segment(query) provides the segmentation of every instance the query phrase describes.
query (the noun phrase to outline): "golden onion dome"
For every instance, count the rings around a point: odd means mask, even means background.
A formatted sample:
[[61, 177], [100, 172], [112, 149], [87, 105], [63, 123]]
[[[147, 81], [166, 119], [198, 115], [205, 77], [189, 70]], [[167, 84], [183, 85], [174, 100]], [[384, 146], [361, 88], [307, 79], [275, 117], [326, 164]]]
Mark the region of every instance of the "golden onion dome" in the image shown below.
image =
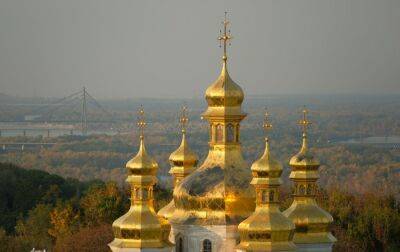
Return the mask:
[[140, 146], [137, 155], [127, 162], [126, 167], [128, 170], [129, 174], [155, 174], [158, 168], [158, 164], [157, 163], [152, 157], [148, 155], [145, 147], [143, 137], [141, 137], [140, 140]]
[[142, 107], [139, 112], [139, 117], [138, 126], [140, 130], [140, 146], [137, 155], [129, 161], [126, 166], [128, 173], [126, 181], [130, 184], [131, 190], [131, 205], [129, 209], [125, 214], [114, 221], [112, 225], [114, 236], [114, 240], [108, 244], [112, 251], [130, 251], [147, 250], [152, 251], [164, 248], [165, 251], [171, 251], [172, 244], [169, 242], [168, 238], [170, 231], [170, 225], [167, 220], [160, 216], [157, 216], [154, 210], [154, 204], [153, 187], [157, 180], [155, 174], [158, 167], [156, 161], [147, 154], [144, 143], [144, 128], [146, 124], [144, 120], [144, 111]]
[[205, 97], [208, 104], [208, 108], [203, 114], [204, 117], [207, 118], [218, 116], [235, 116], [244, 117], [246, 113], [243, 113], [241, 109], [241, 105], [244, 99], [244, 94], [242, 88], [232, 80], [227, 70], [227, 61], [224, 57], [221, 73], [217, 80], [206, 89]]
[[[169, 173], [173, 175], [174, 179], [174, 188], [179, 184], [181, 180], [193, 171], [197, 165], [198, 159], [197, 155], [190, 149], [188, 144], [186, 140], [186, 125], [188, 121], [186, 114], [186, 107], [183, 107], [182, 114], [180, 121], [182, 128], [182, 140], [180, 146], [170, 155], [169, 159], [171, 166]], [[175, 203], [173, 198], [168, 204], [161, 209], [159, 211], [157, 214], [169, 220], [175, 211]]]
[[317, 158], [315, 158], [313, 154], [309, 151], [307, 137], [305, 133], [303, 135], [303, 140], [301, 150], [295, 155], [291, 158], [289, 164], [292, 166], [308, 166], [312, 167], [315, 166], [319, 166], [320, 164]]
[[[181, 180], [193, 171], [197, 165], [198, 159], [197, 155], [192, 151], [190, 149], [186, 141], [185, 133], [183, 131], [181, 145], [171, 154], [169, 160], [172, 167], [169, 172], [171, 174], [174, 176], [174, 185], [175, 187], [179, 184]], [[168, 220], [174, 214], [175, 208], [175, 203], [173, 198], [168, 204], [158, 211], [158, 215], [163, 217]]]
[[215, 82], [206, 89], [206, 93], [205, 95], [207, 102], [209, 106], [238, 106], [242, 103], [244, 98], [244, 94], [242, 88], [232, 80], [227, 70], [227, 64], [224, 60], [222, 69], [220, 75]]
[[[173, 168], [178, 167], [187, 168], [191, 168], [197, 165], [198, 160], [198, 156], [192, 151], [187, 143], [186, 139], [186, 135], [184, 132], [182, 135], [182, 140], [180, 146], [170, 155], [169, 159], [170, 163]], [[171, 169], [170, 173], [172, 174], [175, 173], [175, 169]]]
[[254, 213], [244, 221], [239, 224], [238, 228], [242, 242], [237, 246], [238, 251], [292, 251], [296, 248], [292, 241], [292, 239], [295, 227], [292, 221], [283, 215], [279, 209], [278, 188], [281, 183], [280, 177], [283, 169], [281, 164], [276, 160], [271, 157], [269, 150], [269, 143], [266, 137], [266, 147], [264, 153], [260, 159], [253, 163], [251, 169], [253, 173], [253, 179], [251, 183], [255, 186], [256, 192], [256, 201], [257, 205]]
[[254, 188], [250, 185], [251, 175], [248, 165], [242, 157], [239, 135], [241, 121], [245, 116], [241, 109], [244, 96], [243, 90], [232, 80], [227, 71], [227, 57], [226, 48], [231, 37], [227, 27], [229, 22], [225, 19], [223, 31], [218, 39], [223, 43], [224, 52], [221, 74], [213, 84], [207, 88], [205, 96], [208, 106], [202, 116], [209, 121], [210, 131], [209, 152], [202, 165], [181, 181], [175, 188], [173, 193], [176, 210], [169, 220], [173, 225], [237, 225], [254, 211], [255, 204], [254, 200], [255, 196]]
[[265, 150], [261, 158], [254, 162], [251, 167], [251, 171], [253, 172], [253, 177], [252, 184], [256, 183], [258, 180], [262, 180], [265, 179], [269, 180], [269, 184], [273, 183], [278, 185], [281, 184], [281, 179], [280, 177], [282, 173], [283, 169], [283, 168], [282, 164], [271, 156], [269, 149], [269, 141], [270, 140], [266, 139], [266, 143]]
[[318, 189], [317, 181], [319, 177], [318, 169], [320, 164], [318, 160], [311, 154], [308, 148], [307, 135], [306, 133], [307, 127], [310, 123], [307, 118], [308, 111], [304, 108], [303, 113], [303, 118], [299, 123], [303, 128], [303, 143], [300, 152], [291, 158], [290, 163], [292, 170], [289, 177], [294, 183], [293, 193], [294, 199], [292, 205], [282, 213], [291, 220], [292, 220], [296, 227], [296, 231], [293, 240], [296, 244], [313, 244], [317, 243], [326, 244], [330, 247], [337, 240], [332, 234], [329, 227], [333, 220], [332, 216], [326, 211], [319, 207], [316, 201], [317, 187]]

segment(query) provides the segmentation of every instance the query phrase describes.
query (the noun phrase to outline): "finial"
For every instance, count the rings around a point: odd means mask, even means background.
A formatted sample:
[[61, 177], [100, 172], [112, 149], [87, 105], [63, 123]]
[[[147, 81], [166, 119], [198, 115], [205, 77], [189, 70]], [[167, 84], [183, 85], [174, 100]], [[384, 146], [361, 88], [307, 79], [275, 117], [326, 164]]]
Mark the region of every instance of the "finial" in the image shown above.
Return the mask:
[[187, 116], [187, 107], [184, 105], [182, 108], [180, 120], [179, 121], [181, 125], [181, 130], [184, 135], [186, 132], [186, 128], [189, 120]]
[[145, 113], [143, 107], [143, 105], [141, 105], [139, 111], [138, 110], [138, 115], [137, 119], [138, 119], [137, 125], [140, 133], [140, 139], [143, 140], [144, 136], [144, 130], [146, 125], [145, 118]]
[[269, 130], [273, 129], [272, 128], [272, 124], [269, 121], [269, 114], [267, 110], [267, 107], [265, 110], [265, 114], [264, 119], [263, 126], [265, 133], [265, 139], [268, 143], [268, 134]]
[[218, 39], [220, 42], [220, 47], [222, 42], [223, 44], [223, 48], [224, 52], [223, 57], [223, 61], [226, 62], [227, 60], [227, 44], [231, 45], [230, 44], [230, 39], [231, 41], [232, 37], [229, 30], [227, 28], [230, 22], [227, 19], [227, 12], [225, 12], [225, 17], [223, 23], [222, 21], [223, 27], [223, 34], [221, 30], [220, 31], [220, 35], [218, 38]]
[[302, 120], [299, 121], [299, 125], [303, 128], [303, 137], [306, 137], [308, 127], [311, 123], [308, 119], [307, 117], [308, 113], [308, 111], [304, 105], [302, 112], [303, 113], [303, 117]]

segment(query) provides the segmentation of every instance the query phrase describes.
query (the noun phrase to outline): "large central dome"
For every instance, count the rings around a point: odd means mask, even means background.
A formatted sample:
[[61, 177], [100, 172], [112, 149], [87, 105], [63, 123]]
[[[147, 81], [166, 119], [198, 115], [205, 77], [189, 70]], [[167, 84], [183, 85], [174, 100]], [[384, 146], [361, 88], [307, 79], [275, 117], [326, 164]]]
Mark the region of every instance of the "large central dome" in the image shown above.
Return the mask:
[[244, 98], [244, 94], [242, 88], [231, 79], [227, 70], [226, 62], [224, 61], [220, 76], [218, 78], [214, 83], [207, 88], [205, 96], [208, 104], [208, 108], [204, 115], [212, 114], [220, 110], [221, 113], [226, 113], [229, 109], [231, 115], [233, 111], [237, 114], [242, 114], [241, 107]]
[[242, 156], [239, 135], [240, 121], [247, 115], [241, 111], [241, 107], [244, 97], [241, 87], [232, 80], [227, 71], [227, 57], [224, 56], [221, 74], [214, 83], [207, 88], [206, 95], [208, 106], [207, 110], [203, 113], [203, 117], [209, 121], [210, 127], [210, 147], [208, 155], [203, 164], [195, 171], [184, 179], [174, 190], [174, 198], [176, 209], [172, 218], [170, 219], [171, 223], [197, 225], [217, 225], [238, 224], [254, 211], [254, 190], [250, 183], [252, 178], [250, 169]]

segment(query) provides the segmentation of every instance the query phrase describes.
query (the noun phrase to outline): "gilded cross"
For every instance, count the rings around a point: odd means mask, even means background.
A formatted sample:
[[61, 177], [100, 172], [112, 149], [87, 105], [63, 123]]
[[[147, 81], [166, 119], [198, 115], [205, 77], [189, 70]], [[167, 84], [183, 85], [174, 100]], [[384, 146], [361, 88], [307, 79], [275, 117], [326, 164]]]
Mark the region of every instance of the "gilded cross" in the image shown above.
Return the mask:
[[181, 125], [182, 132], [183, 134], [186, 133], [186, 128], [189, 120], [187, 114], [187, 108], [188, 107], [184, 106], [182, 108], [180, 120], [179, 121]]
[[272, 125], [269, 121], [269, 114], [267, 110], [267, 108], [265, 114], [264, 118], [263, 127], [265, 131], [266, 139], [267, 140], [268, 140], [268, 136], [267, 138], [268, 132], [272, 129]]
[[232, 38], [231, 33], [230, 35], [230, 30], [228, 30], [228, 26], [230, 22], [227, 19], [227, 12], [225, 12], [225, 17], [223, 23], [222, 21], [223, 27], [223, 33], [220, 29], [220, 35], [218, 38], [218, 39], [220, 42], [220, 47], [223, 42], [223, 48], [224, 52], [223, 59], [225, 62], [227, 59], [227, 44], [230, 45], [230, 41]]
[[308, 127], [311, 123], [308, 119], [307, 117], [308, 113], [308, 111], [304, 105], [303, 111], [302, 109], [303, 116], [302, 120], [299, 121], [299, 125], [303, 128], [303, 134], [306, 134], [307, 132]]
[[139, 111], [138, 110], [137, 124], [140, 134], [140, 138], [143, 139], [144, 137], [144, 130], [146, 125], [145, 118], [145, 113], [142, 105], [141, 104]]

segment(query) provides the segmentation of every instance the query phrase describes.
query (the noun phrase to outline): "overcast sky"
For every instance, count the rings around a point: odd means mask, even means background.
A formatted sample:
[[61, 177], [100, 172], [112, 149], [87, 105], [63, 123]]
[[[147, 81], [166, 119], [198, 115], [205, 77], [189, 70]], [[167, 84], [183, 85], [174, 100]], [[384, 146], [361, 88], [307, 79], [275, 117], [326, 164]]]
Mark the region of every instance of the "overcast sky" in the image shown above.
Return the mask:
[[218, 1], [160, 0], [156, 1], [114, 0], [0, 0], [0, 93], [24, 96], [64, 96], [76, 91], [85, 85], [91, 94], [100, 98], [163, 97], [201, 97], [205, 89], [219, 74], [222, 53], [217, 40], [225, 9], [229, 12], [233, 40], [229, 52], [229, 67], [231, 75], [243, 88], [247, 94], [346, 93], [400, 93], [400, 0], [300, 0]]

